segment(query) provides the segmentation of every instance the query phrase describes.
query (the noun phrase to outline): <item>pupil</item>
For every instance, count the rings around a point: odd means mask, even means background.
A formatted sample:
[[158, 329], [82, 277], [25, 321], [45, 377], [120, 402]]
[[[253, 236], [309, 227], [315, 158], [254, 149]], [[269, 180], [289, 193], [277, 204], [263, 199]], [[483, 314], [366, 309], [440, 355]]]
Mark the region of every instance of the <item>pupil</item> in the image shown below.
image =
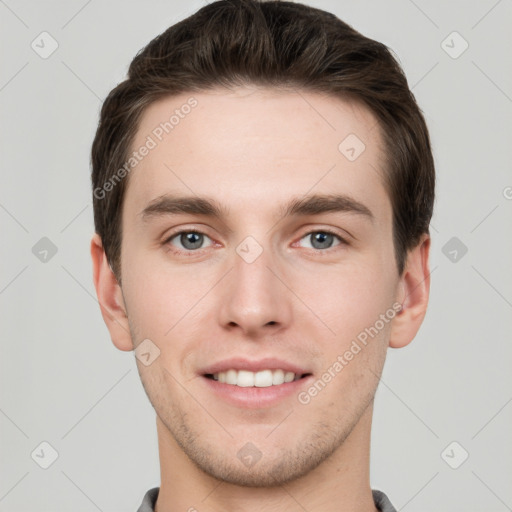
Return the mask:
[[328, 233], [320, 232], [315, 233], [317, 234], [311, 235], [313, 236], [312, 243], [313, 247], [317, 249], [328, 248], [332, 243], [332, 241], [333, 235], [332, 235]]
[[181, 235], [181, 240], [180, 240], [183, 246], [188, 249], [194, 249], [200, 247], [202, 243], [202, 235], [198, 233], [190, 232]]

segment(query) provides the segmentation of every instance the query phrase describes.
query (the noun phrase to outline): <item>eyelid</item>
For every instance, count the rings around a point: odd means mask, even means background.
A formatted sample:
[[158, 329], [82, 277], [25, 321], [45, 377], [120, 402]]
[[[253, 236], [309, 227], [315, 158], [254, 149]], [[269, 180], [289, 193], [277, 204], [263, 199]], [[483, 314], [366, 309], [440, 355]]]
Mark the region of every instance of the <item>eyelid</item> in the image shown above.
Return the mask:
[[[195, 227], [185, 227], [181, 226], [165, 236], [162, 245], [167, 246], [171, 245], [170, 251], [179, 254], [185, 254], [190, 256], [200, 254], [205, 250], [213, 246], [220, 244], [214, 240], [204, 231]], [[204, 236], [210, 239], [213, 243], [209, 246], [193, 250], [180, 249], [170, 244], [171, 240], [184, 233], [196, 233]], [[324, 233], [332, 235], [339, 240], [339, 244], [329, 247], [325, 249], [305, 248], [316, 253], [325, 253], [336, 249], [336, 247], [350, 245], [346, 238], [332, 228], [325, 228], [319, 227], [317, 228], [310, 228], [309, 231], [304, 232], [292, 245], [299, 243], [302, 239], [315, 233]]]
[[325, 249], [305, 248], [318, 252], [326, 252], [332, 249], [334, 249], [340, 245], [349, 245], [347, 238], [341, 235], [333, 229], [329, 228], [315, 228], [303, 233], [295, 243], [299, 242], [306, 237], [311, 235], [315, 233], [324, 233], [332, 235], [338, 239], [340, 243], [335, 246]]
[[[173, 252], [184, 254], [197, 254], [208, 248], [213, 246], [218, 243], [214, 240], [203, 230], [199, 229], [195, 227], [189, 227], [189, 228], [180, 226], [180, 227], [164, 236], [162, 243], [163, 246], [167, 246], [171, 245], [172, 249], [169, 249]], [[170, 244], [171, 240], [184, 233], [194, 233], [202, 235], [210, 239], [213, 243], [209, 246], [194, 250], [180, 249]]]
[[162, 235], [163, 243], [174, 237], [179, 234], [193, 232], [205, 235], [211, 237], [206, 232], [210, 230], [207, 227], [200, 224], [195, 224], [193, 223], [189, 225], [180, 225], [175, 227], [168, 230], [165, 235]]

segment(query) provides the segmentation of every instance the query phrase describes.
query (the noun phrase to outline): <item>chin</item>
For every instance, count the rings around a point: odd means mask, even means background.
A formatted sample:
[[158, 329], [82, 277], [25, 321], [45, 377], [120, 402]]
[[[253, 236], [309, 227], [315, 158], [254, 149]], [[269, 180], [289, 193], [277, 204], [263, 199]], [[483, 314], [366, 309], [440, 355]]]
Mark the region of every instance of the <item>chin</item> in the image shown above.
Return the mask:
[[307, 475], [333, 454], [343, 443], [352, 429], [347, 426], [343, 428], [329, 428], [326, 423], [320, 423], [305, 432], [285, 436], [271, 444], [268, 438], [268, 431], [259, 439], [255, 437], [253, 442], [247, 440], [247, 436], [239, 440], [236, 435], [233, 439], [226, 440], [226, 444], [212, 440], [199, 432], [194, 432], [182, 423], [172, 434], [177, 443], [193, 464], [201, 471], [216, 479], [233, 485], [258, 488], [278, 487]]

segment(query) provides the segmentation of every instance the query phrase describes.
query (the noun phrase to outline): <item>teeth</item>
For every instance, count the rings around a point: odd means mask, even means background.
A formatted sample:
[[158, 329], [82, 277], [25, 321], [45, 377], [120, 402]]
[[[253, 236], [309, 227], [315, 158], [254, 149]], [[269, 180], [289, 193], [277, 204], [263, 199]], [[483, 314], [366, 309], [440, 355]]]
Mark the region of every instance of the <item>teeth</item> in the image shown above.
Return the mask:
[[273, 385], [280, 385], [284, 383], [288, 383], [299, 379], [301, 375], [290, 372], [286, 372], [282, 369], [274, 370], [264, 370], [257, 372], [253, 372], [245, 370], [239, 370], [231, 369], [224, 372], [220, 372], [213, 375], [214, 380], [232, 385], [236, 385], [240, 387], [269, 387]]

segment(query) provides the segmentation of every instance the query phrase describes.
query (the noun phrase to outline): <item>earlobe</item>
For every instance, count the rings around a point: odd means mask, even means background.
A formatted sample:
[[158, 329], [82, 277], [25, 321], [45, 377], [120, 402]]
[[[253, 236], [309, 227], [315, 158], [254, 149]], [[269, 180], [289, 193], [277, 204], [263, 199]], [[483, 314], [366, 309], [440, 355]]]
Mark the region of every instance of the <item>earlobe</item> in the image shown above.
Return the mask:
[[429, 256], [431, 241], [429, 234], [424, 234], [417, 246], [408, 253], [405, 269], [399, 283], [397, 300], [402, 304], [402, 310], [394, 317], [392, 325], [389, 346], [393, 348], [400, 348], [409, 344], [415, 337], [424, 319], [428, 305], [430, 286]]
[[106, 325], [110, 333], [112, 341], [117, 348], [124, 351], [129, 351], [133, 350], [133, 346], [130, 334], [128, 319], [121, 288], [108, 262], [105, 254], [100, 236], [96, 232], [92, 237], [90, 249], [93, 267], [93, 278], [97, 296], [103, 318]]

